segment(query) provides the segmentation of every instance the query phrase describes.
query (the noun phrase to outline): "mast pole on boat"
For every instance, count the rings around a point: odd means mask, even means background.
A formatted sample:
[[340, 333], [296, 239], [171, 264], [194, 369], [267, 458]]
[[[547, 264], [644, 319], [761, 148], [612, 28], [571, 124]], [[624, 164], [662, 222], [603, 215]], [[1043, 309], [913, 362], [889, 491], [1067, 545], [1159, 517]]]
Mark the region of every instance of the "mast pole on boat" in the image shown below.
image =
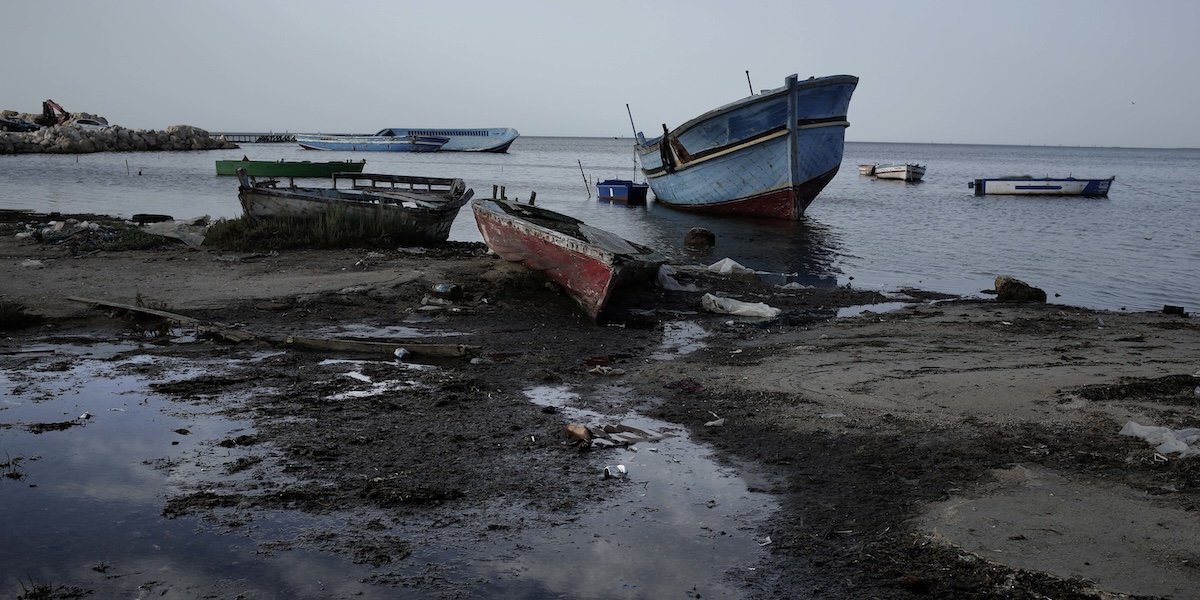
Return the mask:
[[630, 107], [628, 103], [626, 103], [627, 112], [629, 116], [635, 144], [633, 158], [633, 181], [637, 182], [638, 169], [637, 154], [636, 149], [638, 144], [637, 129], [633, 119]]
[[753, 88], [748, 70], [745, 71], [750, 93], [752, 97], [754, 94], [754, 90]]

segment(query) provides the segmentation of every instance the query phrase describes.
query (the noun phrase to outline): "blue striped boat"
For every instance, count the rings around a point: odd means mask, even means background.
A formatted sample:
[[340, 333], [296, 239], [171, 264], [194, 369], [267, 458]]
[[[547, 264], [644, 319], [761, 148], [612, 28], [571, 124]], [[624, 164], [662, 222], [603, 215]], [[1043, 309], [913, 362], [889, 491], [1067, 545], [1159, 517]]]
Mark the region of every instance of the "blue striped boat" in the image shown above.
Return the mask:
[[514, 141], [519, 137], [519, 133], [514, 128], [388, 128], [379, 133], [389, 132], [393, 135], [406, 135], [438, 137], [447, 139], [447, 143], [440, 148], [441, 151], [486, 152], [505, 153]]
[[1062, 196], [1106, 197], [1115, 178], [1100, 179], [1054, 178], [1035, 178], [1027, 176], [1015, 177], [976, 179], [968, 184], [968, 188], [973, 188], [976, 196], [991, 195], [1039, 195]]
[[643, 172], [658, 201], [674, 208], [704, 212], [796, 220], [836, 174], [842, 160], [849, 102], [859, 79], [846, 74], [801, 80], [794, 74], [786, 78], [783, 87], [762, 92], [705, 113], [669, 131], [664, 123], [662, 136], [648, 140], [642, 132], [637, 133], [636, 149]]
[[436, 152], [450, 141], [443, 137], [404, 135], [391, 134], [389, 130], [384, 130], [374, 135], [322, 134], [297, 134], [294, 139], [303, 148], [313, 150], [369, 151], [398, 152]]

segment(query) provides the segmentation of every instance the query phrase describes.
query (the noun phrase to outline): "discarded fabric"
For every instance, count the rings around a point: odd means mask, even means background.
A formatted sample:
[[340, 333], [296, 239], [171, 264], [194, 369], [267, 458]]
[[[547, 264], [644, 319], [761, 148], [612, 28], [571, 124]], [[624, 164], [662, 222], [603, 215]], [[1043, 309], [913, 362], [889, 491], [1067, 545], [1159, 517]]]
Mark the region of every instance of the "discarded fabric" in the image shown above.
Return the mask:
[[695, 284], [691, 283], [684, 285], [679, 283], [674, 277], [676, 272], [674, 268], [665, 264], [660, 266], [656, 276], [656, 283], [660, 288], [672, 291], [688, 291], [692, 292], [699, 291]]
[[1181, 458], [1200, 454], [1200, 447], [1196, 446], [1200, 439], [1200, 428], [1189, 428], [1173, 430], [1166, 427], [1152, 426], [1144, 426], [1131, 421], [1124, 425], [1118, 434], [1139, 437], [1148, 442], [1156, 445], [1156, 451], [1161, 454], [1178, 453]]
[[750, 303], [722, 297], [715, 296], [706, 292], [701, 301], [703, 308], [711, 312], [741, 316], [761, 317], [772, 318], [777, 317], [782, 313], [781, 309], [775, 308], [763, 303]]
[[707, 267], [709, 271], [721, 274], [745, 273], [754, 273], [755, 271], [742, 265], [730, 258], [725, 258]]

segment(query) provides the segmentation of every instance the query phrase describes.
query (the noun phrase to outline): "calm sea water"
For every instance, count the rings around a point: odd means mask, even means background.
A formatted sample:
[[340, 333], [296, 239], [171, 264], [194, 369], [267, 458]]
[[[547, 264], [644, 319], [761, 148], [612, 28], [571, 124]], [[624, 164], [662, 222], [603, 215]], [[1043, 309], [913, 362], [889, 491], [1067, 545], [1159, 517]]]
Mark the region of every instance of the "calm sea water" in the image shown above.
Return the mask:
[[[178, 218], [240, 216], [235, 179], [215, 175], [214, 160], [231, 158], [333, 160], [366, 158], [368, 172], [463, 178], [481, 197], [502, 185], [509, 197], [525, 200], [535, 191], [537, 203], [656, 248], [681, 263], [706, 264], [727, 257], [756, 270], [795, 274], [800, 282], [896, 291], [906, 286], [974, 297], [991, 286], [997, 275], [1010, 275], [1046, 290], [1054, 303], [1110, 310], [1158, 310], [1169, 304], [1200, 312], [1200, 245], [1195, 242], [1200, 233], [1200, 149], [1151, 149], [847, 143], [842, 169], [798, 223], [715, 218], [677, 212], [658, 205], [631, 207], [596, 201], [596, 179], [636, 176], [631, 139], [520, 137], [507, 154], [311, 152], [292, 144], [247, 144], [238, 150], [176, 153], [124, 153], [0, 156], [0, 207], [43, 211], [88, 212], [128, 217], [136, 213], [170, 214]], [[976, 197], [966, 184], [975, 178], [1025, 174], [1035, 176], [1117, 177], [1108, 199]], [[857, 175], [857, 163], [919, 162], [929, 168], [922, 183], [883, 181]], [[699, 225], [717, 234], [718, 246], [707, 256], [690, 255], [681, 245], [685, 232]], [[481, 241], [468, 208], [463, 210], [451, 233], [452, 240]]]

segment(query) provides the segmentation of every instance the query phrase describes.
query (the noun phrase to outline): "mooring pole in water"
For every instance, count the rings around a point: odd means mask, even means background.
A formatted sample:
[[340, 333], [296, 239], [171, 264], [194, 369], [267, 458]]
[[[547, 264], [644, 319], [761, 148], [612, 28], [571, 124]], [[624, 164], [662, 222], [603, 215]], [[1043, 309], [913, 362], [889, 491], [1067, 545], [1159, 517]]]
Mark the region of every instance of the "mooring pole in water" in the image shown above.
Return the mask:
[[579, 164], [581, 175], [585, 184], [585, 188], [587, 192], [589, 201], [590, 199], [590, 186], [587, 179], [586, 175], [584, 172], [580, 158], [576, 160]]

